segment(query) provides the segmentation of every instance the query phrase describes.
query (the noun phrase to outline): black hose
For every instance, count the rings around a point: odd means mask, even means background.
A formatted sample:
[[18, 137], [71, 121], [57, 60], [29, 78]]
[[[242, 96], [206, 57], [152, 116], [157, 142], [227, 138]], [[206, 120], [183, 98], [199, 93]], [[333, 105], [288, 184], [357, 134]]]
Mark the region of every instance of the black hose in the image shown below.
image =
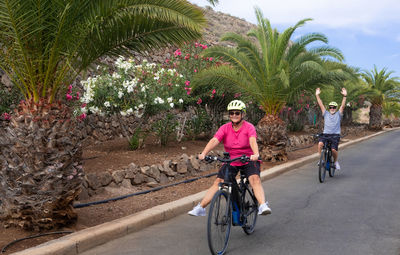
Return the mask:
[[80, 208], [89, 206], [94, 205], [106, 203], [111, 201], [115, 201], [123, 199], [134, 196], [145, 194], [163, 189], [169, 187], [178, 185], [184, 183], [189, 183], [195, 181], [199, 179], [206, 178], [217, 175], [217, 173], [214, 173], [207, 175], [185, 180], [175, 183], [170, 184], [163, 186], [158, 187], [148, 190], [129, 194], [112, 198], [103, 200], [86, 203], [76, 204], [72, 206], [75, 208]]
[[9, 243], [5, 246], [2, 248], [1, 253], [3, 253], [5, 252], [7, 248], [16, 243], [24, 240], [31, 239], [43, 236], [57, 234], [67, 234], [74, 233], [71, 231], [56, 231], [58, 232], [53, 232], [43, 233], [26, 237], [15, 240]]

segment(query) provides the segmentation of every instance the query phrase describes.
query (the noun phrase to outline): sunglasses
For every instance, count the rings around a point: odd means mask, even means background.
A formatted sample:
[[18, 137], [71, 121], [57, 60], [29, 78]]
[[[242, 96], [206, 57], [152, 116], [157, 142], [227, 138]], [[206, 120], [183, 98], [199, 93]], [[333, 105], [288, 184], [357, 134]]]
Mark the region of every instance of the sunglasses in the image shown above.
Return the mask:
[[336, 106], [329, 106], [329, 109], [336, 109]]
[[229, 111], [229, 115], [232, 116], [237, 115], [235, 116], [239, 116], [241, 113], [241, 111]]

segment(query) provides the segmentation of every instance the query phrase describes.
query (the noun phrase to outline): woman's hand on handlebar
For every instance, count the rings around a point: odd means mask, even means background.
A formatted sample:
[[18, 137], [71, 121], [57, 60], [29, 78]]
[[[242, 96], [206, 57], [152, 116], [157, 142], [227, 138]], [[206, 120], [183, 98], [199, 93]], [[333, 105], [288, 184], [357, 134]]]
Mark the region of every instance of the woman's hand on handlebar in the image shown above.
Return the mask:
[[201, 154], [198, 154], [198, 159], [200, 160], [204, 160], [205, 156], [202, 152]]
[[260, 157], [259, 154], [255, 154], [250, 156], [250, 161], [255, 161], [259, 160]]

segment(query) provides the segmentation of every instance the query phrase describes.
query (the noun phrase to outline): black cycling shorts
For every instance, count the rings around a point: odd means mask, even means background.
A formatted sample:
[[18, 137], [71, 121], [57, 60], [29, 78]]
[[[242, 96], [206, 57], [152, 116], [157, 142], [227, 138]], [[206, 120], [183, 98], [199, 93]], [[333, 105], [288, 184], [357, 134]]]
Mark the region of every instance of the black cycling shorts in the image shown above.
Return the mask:
[[340, 135], [336, 134], [323, 134], [323, 135], [319, 137], [319, 142], [321, 142], [325, 143], [325, 141], [330, 140], [331, 142], [331, 148], [336, 150], [337, 151], [338, 151], [338, 147], [340, 139]]
[[[228, 166], [231, 168], [230, 173], [236, 176], [240, 169], [241, 170], [245, 172], [246, 178], [247, 178], [252, 175], [256, 175], [260, 176], [260, 162], [258, 161], [250, 161], [252, 162], [248, 162], [248, 164], [240, 166]], [[223, 165], [219, 171], [217, 177], [223, 179], [224, 179], [225, 173], [227, 169], [228, 165], [227, 164], [223, 164]]]

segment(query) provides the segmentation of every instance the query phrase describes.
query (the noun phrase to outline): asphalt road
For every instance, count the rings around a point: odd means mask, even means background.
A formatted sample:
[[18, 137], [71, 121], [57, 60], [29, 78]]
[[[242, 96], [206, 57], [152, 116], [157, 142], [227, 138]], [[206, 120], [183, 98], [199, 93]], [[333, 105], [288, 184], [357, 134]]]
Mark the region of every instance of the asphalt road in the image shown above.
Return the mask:
[[[308, 164], [263, 183], [272, 211], [272, 215], [259, 217], [255, 232], [247, 237], [240, 227], [233, 226], [227, 254], [289, 254], [304, 255], [317, 254], [364, 255], [371, 254], [400, 255], [400, 129], [345, 148], [339, 152], [340, 162], [342, 169], [332, 179], [327, 175], [325, 183], [319, 184], [316, 163]], [[97, 247], [81, 254], [87, 255], [100, 254], [127, 254], [144, 255], [167, 254], [209, 254], [206, 232], [206, 217], [193, 217], [186, 215], [181, 215], [172, 219]]]

